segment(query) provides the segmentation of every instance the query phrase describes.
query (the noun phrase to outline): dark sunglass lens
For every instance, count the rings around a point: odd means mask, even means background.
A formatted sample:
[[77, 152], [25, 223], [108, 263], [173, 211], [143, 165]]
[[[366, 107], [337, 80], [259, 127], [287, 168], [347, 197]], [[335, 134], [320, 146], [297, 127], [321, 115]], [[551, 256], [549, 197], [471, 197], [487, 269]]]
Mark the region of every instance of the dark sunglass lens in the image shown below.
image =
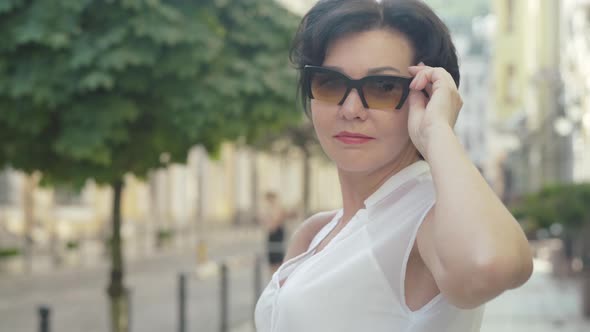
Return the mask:
[[340, 102], [347, 90], [345, 78], [337, 73], [323, 72], [314, 72], [316, 73], [311, 73], [310, 80], [312, 94], [313, 98], [322, 101], [330, 102], [336, 104]]
[[384, 110], [395, 109], [404, 94], [404, 83], [394, 77], [375, 77], [365, 81], [363, 88], [365, 98], [369, 107], [375, 109], [386, 109]]

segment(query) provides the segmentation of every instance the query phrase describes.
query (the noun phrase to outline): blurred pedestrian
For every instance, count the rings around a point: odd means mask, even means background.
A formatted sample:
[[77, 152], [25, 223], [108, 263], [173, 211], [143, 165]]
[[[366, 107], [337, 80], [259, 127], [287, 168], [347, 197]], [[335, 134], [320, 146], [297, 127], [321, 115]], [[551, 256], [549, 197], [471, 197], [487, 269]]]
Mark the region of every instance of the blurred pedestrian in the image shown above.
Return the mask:
[[266, 233], [266, 242], [267, 258], [271, 273], [274, 274], [275, 272], [282, 263], [285, 255], [285, 223], [294, 214], [285, 210], [281, 203], [280, 199], [277, 193], [273, 191], [267, 191], [264, 196], [265, 206], [262, 219], [262, 223]]
[[315, 215], [304, 222], [293, 235], [283, 264], [274, 275], [257, 303], [255, 319], [258, 332], [312, 332], [339, 331], [471, 332], [480, 330], [484, 304], [504, 291], [522, 285], [532, 273], [531, 251], [523, 231], [468, 157], [453, 130], [462, 102], [458, 92], [459, 72], [457, 55], [447, 27], [422, 0], [320, 0], [304, 17], [294, 41], [291, 57], [300, 74], [299, 88], [304, 106], [311, 119], [321, 146], [338, 170], [343, 206], [340, 210]]

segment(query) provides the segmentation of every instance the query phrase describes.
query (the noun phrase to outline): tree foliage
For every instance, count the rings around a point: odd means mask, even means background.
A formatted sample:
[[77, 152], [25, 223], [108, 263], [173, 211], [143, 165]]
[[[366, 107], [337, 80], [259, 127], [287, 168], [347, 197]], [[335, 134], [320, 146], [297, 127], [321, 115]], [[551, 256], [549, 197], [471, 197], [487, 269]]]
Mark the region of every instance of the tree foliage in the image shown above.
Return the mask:
[[535, 193], [530, 194], [526, 196], [519, 202], [512, 207], [512, 212], [517, 219], [525, 220], [527, 219], [535, 224], [536, 228], [547, 228], [556, 223], [561, 224], [570, 229], [579, 229], [584, 223], [590, 223], [590, 183], [579, 183], [575, 184], [559, 184], [548, 186]]
[[[288, 50], [290, 46], [292, 34], [296, 30], [299, 19], [294, 16], [284, 17], [276, 15], [276, 5], [269, 5], [275, 1], [245, 0], [239, 1], [218, 1], [222, 14], [218, 17], [229, 39], [225, 51], [227, 56], [216, 63], [221, 74], [217, 77], [215, 84], [229, 87], [224, 92], [224, 106], [235, 110], [239, 116], [245, 116], [255, 123], [259, 122], [270, 124], [266, 126], [253, 125], [247, 126], [247, 139], [251, 143], [267, 135], [268, 132], [277, 132], [286, 127], [290, 127], [299, 122], [302, 116], [296, 109], [295, 96], [295, 72], [288, 61]], [[267, 52], [268, 48], [279, 52]], [[226, 103], [225, 100], [231, 100], [236, 103]], [[248, 114], [239, 114], [240, 110]], [[240, 81], [234, 78], [241, 77]]]
[[298, 119], [299, 115], [295, 108], [295, 72], [288, 65], [288, 47], [298, 19], [270, 0], [223, 1], [218, 0], [6, 0], [0, 3], [0, 147], [0, 166], [7, 164], [29, 173], [40, 171], [46, 183], [82, 185], [89, 178], [113, 187], [113, 225], [111, 246], [112, 266], [108, 290], [111, 300], [113, 331], [127, 331], [129, 305], [123, 280], [124, 270], [121, 234], [121, 197], [124, 186], [123, 177], [127, 172], [141, 177], [160, 165], [164, 152], [169, 156], [165, 162], [185, 162], [188, 149], [199, 143], [213, 153], [223, 141], [245, 136], [250, 142], [270, 128], [275, 130]]
[[71, 0], [39, 1], [11, 0], [0, 4], [0, 29], [3, 39], [0, 43], [0, 164], [9, 164], [28, 173], [39, 169], [47, 182], [82, 183], [90, 177], [101, 183], [111, 183], [129, 172], [143, 177], [149, 169], [159, 166], [161, 153], [169, 153], [172, 162], [184, 162], [190, 146], [201, 144], [213, 153], [222, 141], [243, 136], [253, 139], [269, 128], [276, 129], [298, 119], [294, 94], [295, 75], [287, 60], [289, 42], [298, 20], [271, 0], [218, 1], [160, 0]]

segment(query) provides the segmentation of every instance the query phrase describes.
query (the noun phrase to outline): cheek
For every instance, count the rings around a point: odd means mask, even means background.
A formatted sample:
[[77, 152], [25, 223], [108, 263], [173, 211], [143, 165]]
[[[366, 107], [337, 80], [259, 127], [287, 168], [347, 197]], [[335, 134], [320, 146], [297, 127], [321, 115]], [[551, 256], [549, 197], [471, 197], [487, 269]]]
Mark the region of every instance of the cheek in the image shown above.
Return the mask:
[[334, 121], [330, 119], [328, 115], [320, 113], [316, 109], [314, 113], [312, 110], [311, 118], [314, 129], [315, 134], [318, 142], [324, 151], [330, 155], [331, 147], [330, 140], [333, 133], [333, 125]]
[[318, 134], [319, 136], [319, 132], [321, 132], [322, 121], [316, 112], [311, 111], [311, 120], [317, 135]]
[[386, 121], [380, 121], [376, 123], [381, 124], [381, 129], [379, 130], [390, 133], [388, 136], [393, 136], [397, 137], [404, 136], [409, 136], [408, 129], [408, 111], [403, 109], [399, 111]]
[[321, 117], [317, 115], [318, 114], [312, 111], [311, 115], [311, 119], [314, 130], [316, 137], [320, 144], [322, 144], [323, 138], [325, 136], [325, 132], [327, 131], [325, 127], [325, 121], [323, 121]]
[[310, 111], [311, 109], [311, 119], [317, 135], [320, 136], [324, 135], [329, 129], [334, 120], [331, 117], [331, 110], [327, 109], [317, 104], [312, 100], [311, 106]]

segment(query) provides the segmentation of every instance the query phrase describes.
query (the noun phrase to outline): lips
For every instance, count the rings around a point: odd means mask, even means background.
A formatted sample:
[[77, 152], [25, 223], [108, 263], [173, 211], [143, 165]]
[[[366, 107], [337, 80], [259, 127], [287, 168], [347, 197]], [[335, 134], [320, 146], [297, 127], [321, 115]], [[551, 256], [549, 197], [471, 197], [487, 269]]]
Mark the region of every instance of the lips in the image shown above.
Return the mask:
[[348, 144], [362, 144], [366, 143], [375, 139], [374, 137], [371, 137], [363, 134], [343, 131], [334, 136], [334, 139], [335, 138], [343, 143]]

